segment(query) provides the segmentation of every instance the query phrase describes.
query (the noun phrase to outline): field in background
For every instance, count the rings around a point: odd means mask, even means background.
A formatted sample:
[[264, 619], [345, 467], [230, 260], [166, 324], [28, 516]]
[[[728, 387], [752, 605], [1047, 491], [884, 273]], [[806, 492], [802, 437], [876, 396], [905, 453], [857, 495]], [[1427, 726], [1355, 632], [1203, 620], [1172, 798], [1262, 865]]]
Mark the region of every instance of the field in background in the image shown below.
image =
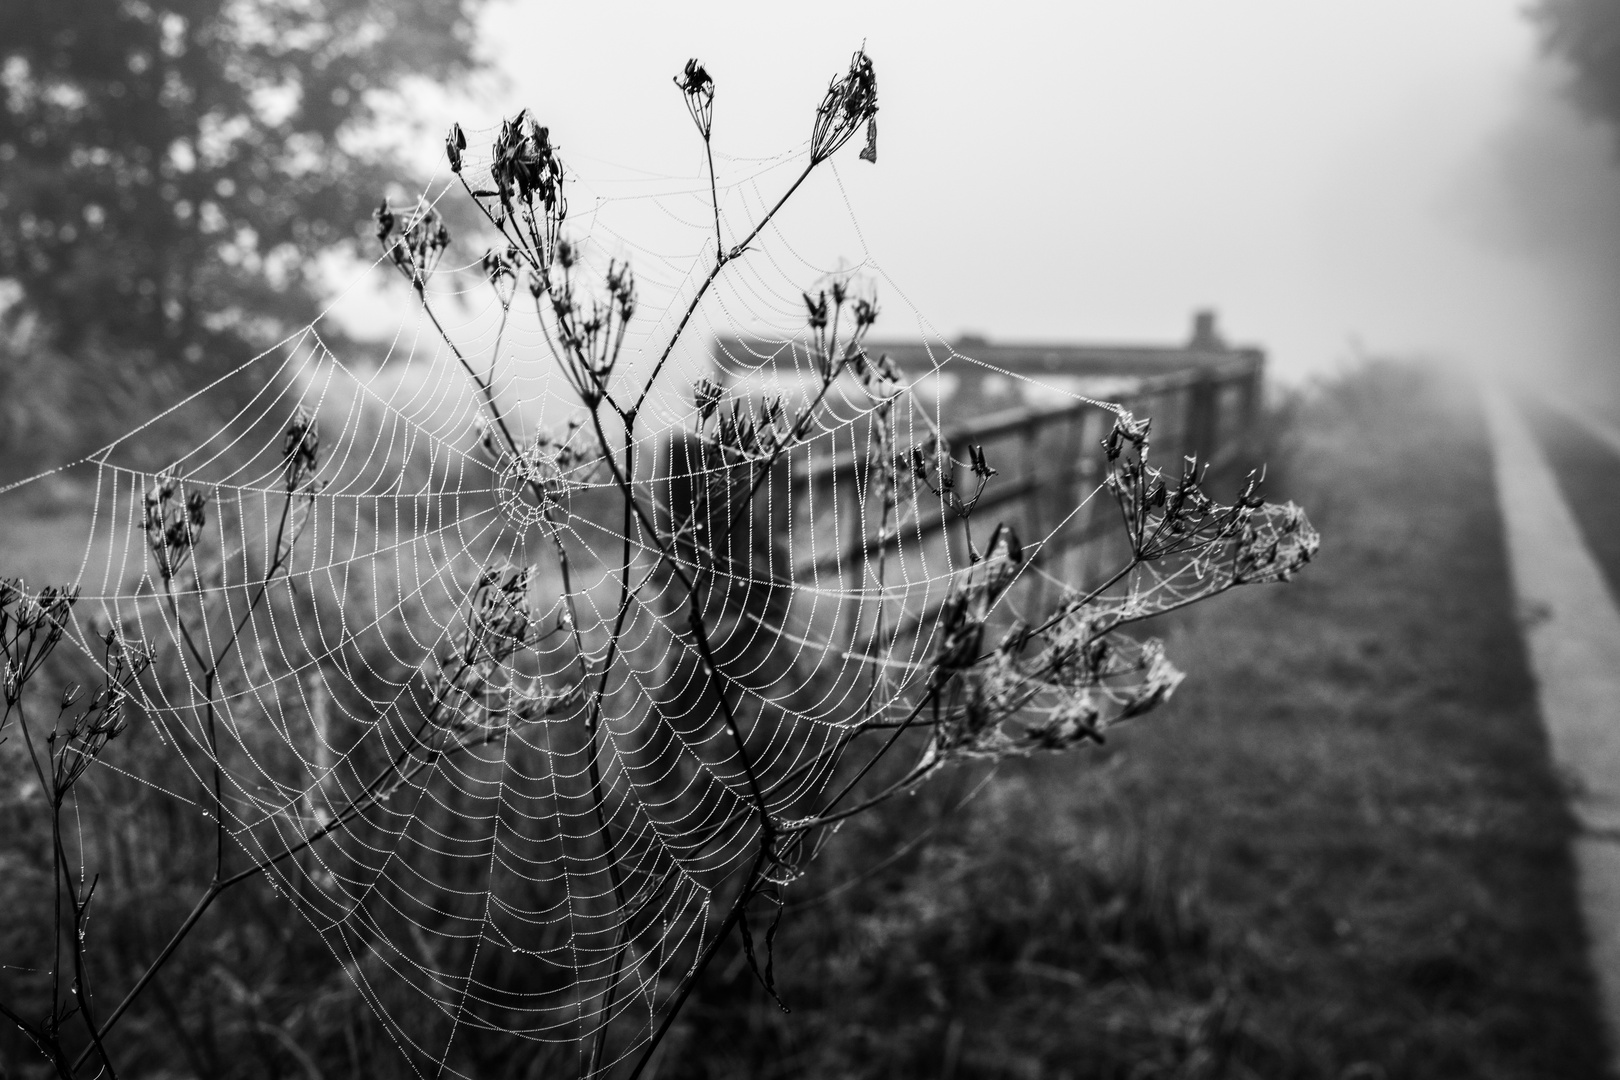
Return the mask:
[[1004, 766], [990, 779], [965, 775], [844, 829], [792, 896], [775, 943], [774, 969], [788, 1016], [757, 986], [739, 950], [688, 1011], [659, 1070], [663, 1076], [1216, 1077], [1602, 1077], [1604, 1053], [1576, 908], [1568, 843], [1573, 827], [1550, 767], [1514, 620], [1485, 436], [1472, 392], [1431, 372], [1378, 366], [1322, 388], [1290, 412], [1269, 493], [1304, 503], [1325, 537], [1321, 559], [1292, 584], [1229, 594], [1165, 629], [1173, 656], [1191, 675], [1172, 704], [1089, 754]]

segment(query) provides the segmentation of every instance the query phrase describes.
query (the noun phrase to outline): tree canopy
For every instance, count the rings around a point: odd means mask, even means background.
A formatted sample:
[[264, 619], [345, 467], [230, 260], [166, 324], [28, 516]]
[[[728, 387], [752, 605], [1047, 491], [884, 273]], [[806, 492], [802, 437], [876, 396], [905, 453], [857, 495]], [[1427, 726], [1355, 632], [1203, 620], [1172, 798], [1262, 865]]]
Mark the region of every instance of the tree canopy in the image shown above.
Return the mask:
[[475, 66], [473, 17], [481, 0], [5, 0], [0, 14], [0, 281], [10, 282], [9, 322], [27, 317], [65, 358], [110, 352], [155, 369], [223, 362], [313, 314], [312, 254], [358, 235], [384, 184], [401, 179], [397, 166], [353, 136], [376, 116], [379, 102], [409, 77], [450, 80]]
[[1578, 101], [1592, 113], [1615, 127], [1620, 128], [1620, 5], [1611, 0], [1538, 0], [1530, 14], [1540, 24], [1547, 47], [1570, 64], [1573, 76], [1573, 90]]

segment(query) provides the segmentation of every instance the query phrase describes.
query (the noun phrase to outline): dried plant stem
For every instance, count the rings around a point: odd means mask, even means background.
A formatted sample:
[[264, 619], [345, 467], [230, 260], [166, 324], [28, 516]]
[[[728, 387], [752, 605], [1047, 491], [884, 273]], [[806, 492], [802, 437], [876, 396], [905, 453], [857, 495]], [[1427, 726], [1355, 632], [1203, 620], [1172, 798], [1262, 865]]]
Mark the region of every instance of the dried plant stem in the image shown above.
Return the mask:
[[754, 887], [764, 867], [767, 851], [762, 847], [750, 868], [742, 888], [715, 934], [683, 980], [665, 1011], [664, 1017], [639, 1058], [628, 1080], [637, 1080], [658, 1048], [693, 989], [732, 930], [737, 927], [744, 908], [752, 897]]
[[735, 246], [722, 258], [718, 258], [684, 311], [672, 335], [649, 374], [635, 401], [627, 412], [631, 416], [637, 415], [704, 297], [726, 263], [742, 255], [808, 177], [818, 162], [812, 160], [791, 184], [777, 202], [758, 222], [744, 240]]

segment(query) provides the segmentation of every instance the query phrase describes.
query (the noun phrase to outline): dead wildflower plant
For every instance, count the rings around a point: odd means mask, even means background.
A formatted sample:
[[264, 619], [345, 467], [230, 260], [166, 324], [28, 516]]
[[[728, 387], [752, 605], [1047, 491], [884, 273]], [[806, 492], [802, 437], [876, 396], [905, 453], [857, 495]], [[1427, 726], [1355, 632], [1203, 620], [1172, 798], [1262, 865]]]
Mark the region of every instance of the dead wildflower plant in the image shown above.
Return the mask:
[[[1230, 504], [1215, 500], [1195, 459], [1171, 476], [1149, 463], [1149, 426], [1120, 409], [1105, 439], [1106, 488], [1120, 511], [1127, 551], [1119, 567], [1093, 584], [1067, 582], [1057, 604], [1025, 611], [1019, 584], [1042, 576], [1043, 536], [1022, 538], [1009, 522], [978, 528], [999, 474], [982, 445], [957, 446], [918, 408], [891, 358], [866, 346], [880, 313], [875, 291], [853, 274], [835, 274], [803, 293], [806, 365], [796, 393], [756, 395], [700, 377], [680, 437], [649, 424], [646, 407], [695, 315], [726, 265], [746, 254], [805, 179], [865, 128], [864, 159], [875, 162], [877, 97], [872, 62], [862, 49], [816, 107], [806, 163], [779, 199], [731, 244], [723, 231], [713, 161], [715, 79], [694, 59], [674, 80], [705, 148], [716, 256], [647, 365], [630, 363], [626, 332], [641, 311], [635, 275], [624, 262], [593, 265], [570, 233], [563, 161], [549, 131], [526, 110], [502, 124], [481, 165], [458, 124], [444, 141], [450, 170], [497, 240], [476, 264], [502, 320], [487, 368], [445, 328], [432, 286], [453, 239], [435, 207], [378, 205], [374, 236], [477, 393], [497, 529], [533, 543], [551, 565], [494, 557], [465, 578], [458, 608], [386, 703], [360, 725], [376, 742], [370, 774], [333, 766], [250, 827], [240, 813], [249, 745], [241, 710], [270, 679], [251, 639], [274, 593], [297, 612], [292, 564], [324, 488], [321, 432], [313, 412], [296, 411], [283, 430], [256, 571], [229, 583], [221, 566], [252, 567], [248, 540], [232, 548], [203, 479], [171, 470], [151, 479], [141, 521], [155, 573], [146, 611], [172, 639], [183, 696], [141, 691], [154, 651], [113, 628], [102, 637], [105, 683], [76, 714], [69, 696], [35, 760], [56, 819], [78, 780], [140, 710], [195, 731], [214, 836], [213, 872], [192, 909], [112, 1010], [93, 1012], [76, 942], [96, 885], [58, 842], [75, 1006], [32, 1017], [6, 1010], [64, 1078], [92, 1062], [114, 1073], [106, 1038], [223, 892], [308, 858], [320, 861], [319, 887], [289, 897], [338, 938], [354, 934], [450, 1021], [441, 1070], [460, 1028], [552, 1041], [579, 1076], [642, 1075], [692, 990], [735, 931], [747, 964], [774, 996], [774, 944], [786, 892], [841, 822], [890, 801], [955, 763], [1072, 749], [1159, 705], [1182, 679], [1158, 641], [1130, 636], [1135, 624], [1242, 584], [1285, 580], [1315, 553], [1318, 538], [1298, 509], [1263, 503], [1253, 475]], [[830, 627], [807, 613], [795, 568], [803, 538], [773, 510], [825, 444], [834, 399], [857, 404], [865, 436], [860, 460], [876, 504], [856, 544], [871, 586], [851, 616]], [[409, 866], [405, 839], [427, 811], [394, 809], [396, 794], [420, 802], [452, 759], [495, 772], [500, 791], [534, 782], [511, 812], [528, 824], [505, 837], [497, 809], [482, 883]], [[521, 437], [497, 394], [495, 363], [517, 308], [537, 327], [543, 356], [579, 406], [566, 431]], [[74, 595], [0, 582], [7, 711], [35, 747], [22, 689], [70, 626]], [[908, 569], [904, 538], [955, 529], [965, 542], [931, 607], [893, 598]], [[615, 543], [585, 553], [605, 568], [600, 586], [580, 581], [574, 500], [585, 487], [607, 491]], [[529, 959], [543, 972], [499, 985], [484, 950]], [[445, 816], [421, 827], [446, 839], [479, 816], [444, 792]], [[399, 912], [402, 902], [437, 911], [432, 935]], [[457, 976], [439, 953], [471, 941]], [[383, 1017], [394, 1034], [417, 1045], [404, 1017]], [[70, 1020], [83, 1030], [76, 1056], [63, 1033]], [[771, 919], [757, 945], [749, 914]], [[495, 863], [517, 882], [500, 894]], [[440, 912], [467, 899], [471, 913]]]
[[[73, 826], [65, 817], [78, 814], [75, 787], [106, 747], [128, 727], [131, 690], [150, 666], [151, 656], [140, 646], [129, 643], [118, 628], [108, 628], [101, 637], [100, 667], [106, 680], [87, 696], [76, 683], [62, 690], [48, 727], [42, 720], [28, 687], [72, 625], [78, 590], [48, 587], [31, 594], [21, 580], [0, 578], [0, 683], [3, 687], [4, 711], [0, 716], [0, 742], [11, 728], [21, 732], [27, 758], [47, 810], [52, 883], [53, 935], [47, 1008], [27, 1014], [20, 1003], [0, 1002], [0, 1015], [4, 1015], [62, 1076], [76, 1073], [69, 1049], [81, 1026], [100, 1064], [113, 1074], [112, 1061], [101, 1041], [93, 1001], [93, 983], [86, 957], [86, 926], [100, 877], [87, 877]], [[189, 536], [189, 518], [180, 519], [180, 533]], [[169, 548], [154, 551], [161, 561]]]

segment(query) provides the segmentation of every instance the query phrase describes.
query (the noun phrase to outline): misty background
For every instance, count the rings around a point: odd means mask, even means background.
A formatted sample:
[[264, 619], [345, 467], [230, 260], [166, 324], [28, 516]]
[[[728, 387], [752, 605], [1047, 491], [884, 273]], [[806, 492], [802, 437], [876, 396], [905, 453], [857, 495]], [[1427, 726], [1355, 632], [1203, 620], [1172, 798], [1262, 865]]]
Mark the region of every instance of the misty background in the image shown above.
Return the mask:
[[[844, 55], [863, 39], [878, 65], [883, 107], [879, 167], [840, 165], [847, 198], [806, 199], [782, 229], [796, 238], [842, 228], [851, 208], [866, 249], [824, 252], [874, 260], [939, 333], [981, 333], [994, 340], [1175, 340], [1195, 306], [1216, 307], [1230, 337], [1269, 348], [1274, 374], [1292, 382], [1368, 353], [1427, 357], [1604, 388], [1620, 385], [1620, 332], [1614, 300], [1620, 249], [1620, 182], [1610, 130], [1572, 101], [1573, 72], [1521, 0], [1374, 0], [1326, 5], [1250, 0], [1218, 4], [1163, 0], [1145, 4], [936, 4], [924, 18], [895, 6], [837, 3], [773, 9], [768, 18], [748, 4], [607, 9], [592, 5], [492, 4], [480, 19], [481, 40], [494, 69], [452, 102], [424, 93], [410, 108], [432, 131], [452, 119], [483, 126], [525, 104], [543, 116], [579, 173], [697, 176], [702, 163], [667, 80], [681, 58], [700, 55], [719, 81], [717, 145], [737, 157], [776, 155], [804, 136], [795, 125]], [[437, 140], [425, 137], [411, 153], [422, 171], [437, 165]], [[395, 317], [381, 311], [359, 322], [381, 330]], [[1551, 4], [1573, 22], [1589, 5]]]
[[[692, 335], [679, 369], [702, 364], [703, 341], [747, 327], [752, 315], [791, 319], [798, 291], [837, 266], [865, 265], [880, 283], [883, 338], [1171, 343], [1185, 339], [1194, 309], [1214, 308], [1230, 341], [1266, 347], [1273, 376], [1294, 383], [1369, 355], [1437, 358], [1620, 399], [1620, 325], [1612, 299], [1620, 272], [1620, 175], [1611, 131], [1613, 7], [1595, 0], [1375, 0], [1308, 6], [1275, 0], [933, 6], [928, 12], [840, 1], [761, 12], [746, 4], [603, 6], [464, 0], [428, 11], [371, 0], [126, 8], [26, 1], [0, 15], [6, 112], [0, 125], [1, 434], [11, 477], [86, 451], [169, 406], [180, 388], [233, 369], [318, 316], [337, 355], [367, 367], [421, 330], [407, 289], [377, 259], [368, 217], [382, 194], [403, 203], [447, 189], [442, 133], [455, 120], [484, 148], [502, 120], [526, 106], [549, 127], [570, 169], [571, 224], [605, 257], [629, 258], [645, 291], [632, 352], [669, 331], [657, 320], [707, 257], [705, 162], [670, 79], [687, 57], [700, 57], [718, 80], [715, 144], [724, 218], [752, 221], [781, 191], [827, 80], [863, 42], [876, 63], [882, 104], [878, 165], [841, 161], [809, 183], [771, 230], [777, 280], [757, 304], [723, 304], [721, 316]], [[460, 265], [475, 264], [484, 243], [459, 196], [449, 197]], [[488, 301], [461, 328], [491, 338], [497, 315]]]

